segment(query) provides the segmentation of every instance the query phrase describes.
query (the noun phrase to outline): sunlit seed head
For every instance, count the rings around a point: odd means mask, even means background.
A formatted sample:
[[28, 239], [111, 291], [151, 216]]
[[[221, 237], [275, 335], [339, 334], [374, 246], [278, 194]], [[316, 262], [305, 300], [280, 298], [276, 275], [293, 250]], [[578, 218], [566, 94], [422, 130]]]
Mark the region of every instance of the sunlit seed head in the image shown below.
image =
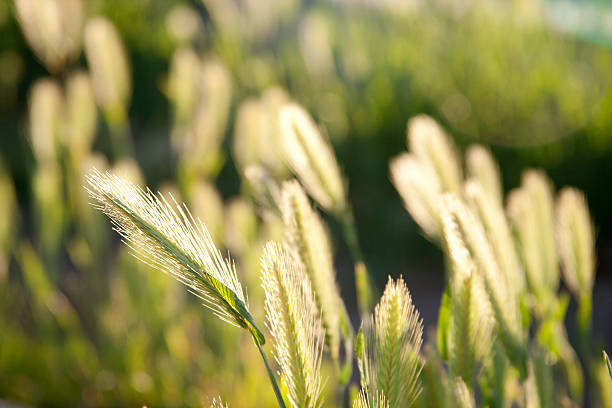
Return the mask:
[[287, 388], [287, 397], [292, 407], [322, 407], [322, 384], [320, 371], [325, 332], [322, 325], [312, 289], [303, 265], [295, 253], [286, 246], [271, 242], [265, 246], [262, 258], [262, 284], [265, 294], [266, 323], [273, 337], [274, 355]]
[[215, 246], [204, 224], [192, 217], [186, 207], [180, 206], [173, 201], [173, 205], [164, 197], [144, 190], [129, 182], [109, 173], [101, 173], [95, 170], [87, 178], [87, 188], [94, 205], [110, 218], [116, 230], [123, 238], [127, 245], [134, 249], [134, 254], [153, 267], [168, 274], [189, 287], [190, 291], [200, 298], [205, 306], [211, 309], [216, 316], [230, 324], [242, 327], [250, 331], [256, 343], [261, 346], [265, 341], [263, 336], [254, 324], [248, 309], [247, 301], [232, 261], [228, 259], [223, 259], [219, 251]]
[[189, 6], [181, 4], [173, 7], [167, 15], [165, 21], [166, 29], [176, 42], [180, 44], [188, 42], [195, 38], [198, 33], [202, 31], [202, 22], [196, 10]]
[[525, 273], [530, 290], [534, 293], [542, 310], [546, 310], [550, 304], [550, 298], [556, 291], [559, 285], [559, 274], [555, 244], [552, 189], [551, 183], [542, 172], [532, 170], [525, 173], [521, 187], [510, 192], [507, 198], [507, 213], [516, 235], [521, 256], [525, 269]]
[[391, 407], [407, 407], [413, 404], [421, 391], [420, 377], [421, 364], [419, 355], [422, 342], [422, 321], [412, 301], [411, 295], [401, 276], [398, 280], [394, 281], [389, 278], [385, 291], [374, 311], [362, 324], [362, 338], [363, 346], [360, 367], [363, 386], [371, 398], [377, 399], [382, 394]]
[[184, 47], [175, 51], [171, 58], [167, 86], [168, 97], [173, 102], [174, 118], [175, 124], [182, 126], [187, 126], [193, 115], [198, 101], [199, 95], [200, 71], [201, 63], [199, 58], [193, 49], [189, 47]]
[[131, 97], [131, 71], [126, 51], [120, 36], [113, 24], [108, 20], [102, 17], [97, 17], [88, 21], [84, 29], [85, 52], [92, 79], [95, 94], [98, 105], [114, 120], [114, 115], [123, 115]]
[[260, 99], [251, 98], [244, 101], [238, 109], [234, 133], [233, 150], [234, 159], [242, 173], [249, 165], [258, 164], [263, 165], [275, 174], [283, 173], [284, 166], [280, 157], [280, 147], [278, 143], [277, 127], [278, 121], [277, 112]]
[[[526, 357], [523, 344], [524, 338], [521, 328], [519, 305], [518, 299], [509, 288], [508, 283], [500, 269], [481, 222], [471, 209], [455, 195], [447, 192], [442, 199], [443, 220], [445, 225], [445, 237], [448, 246], [454, 245], [452, 239], [456, 238], [460, 248], [465, 248], [468, 252], [462, 249], [458, 253], [464, 256], [469, 253], [484, 284], [484, 288], [495, 319], [497, 332], [509, 359], [521, 372], [522, 376], [526, 375]], [[451, 257], [456, 256], [454, 251], [450, 251]]]
[[89, 76], [84, 72], [79, 71], [72, 74], [68, 79], [66, 89], [66, 104], [64, 141], [74, 158], [82, 158], [87, 155], [91, 148], [96, 134], [97, 122], [97, 108], [95, 102], [92, 85]]
[[525, 278], [523, 270], [508, 221], [501, 201], [489, 192], [479, 179], [470, 179], [465, 182], [465, 196], [482, 223], [500, 269], [503, 273], [513, 297], [525, 291]]
[[418, 115], [409, 120], [407, 128], [408, 145], [411, 153], [415, 155], [419, 160], [430, 165], [434, 170], [439, 180], [440, 186], [443, 192], [453, 192], [459, 194], [461, 193], [462, 180], [462, 168], [457, 150], [451, 138], [439, 124], [433, 119], [426, 115]]
[[594, 283], [595, 267], [595, 253], [594, 243], [595, 237], [593, 225], [584, 195], [576, 189], [565, 187], [559, 194], [556, 206], [556, 235], [560, 261], [562, 266], [563, 276], [568, 287], [576, 296], [583, 296], [590, 297]]
[[61, 71], [66, 63], [76, 58], [81, 47], [81, 35], [84, 13], [82, 0], [15, 0], [16, 15], [28, 43], [38, 58], [44, 63], [48, 70], [55, 72]]
[[186, 140], [182, 147], [181, 151], [194, 165], [203, 167], [206, 172], [219, 161], [220, 147], [224, 137], [227, 125], [232, 96], [232, 79], [225, 65], [215, 58], [203, 60], [199, 74], [199, 93], [197, 105], [194, 115], [192, 125], [191, 139]]
[[406, 209], [425, 233], [431, 239], [437, 239], [440, 234], [439, 196], [441, 192], [439, 182], [431, 166], [421, 162], [413, 154], [403, 153], [392, 160], [390, 164], [390, 169], [391, 179], [396, 189], [402, 198]]
[[299, 30], [299, 44], [302, 57], [310, 74], [315, 77], [330, 75], [334, 70], [334, 59], [331, 44], [331, 30], [330, 23], [322, 13], [314, 12], [311, 11], [305, 15], [300, 23]]
[[499, 168], [490, 151], [481, 145], [471, 145], [465, 153], [465, 158], [468, 177], [477, 180], [481, 184], [485, 191], [491, 198], [496, 200], [501, 203], [503, 202], [503, 191], [501, 183], [501, 178]]
[[330, 241], [328, 234], [321, 219], [313, 209], [307, 196], [297, 181], [293, 180], [282, 184], [282, 216], [286, 233], [286, 240], [296, 253], [304, 264], [306, 272], [311, 281], [318, 307], [322, 314], [322, 318], [326, 331], [326, 340], [333, 358], [338, 360], [341, 334], [341, 315], [344, 311], [344, 307], [336, 280]]
[[337, 161], [329, 141], [325, 139], [308, 113], [301, 107], [295, 104], [287, 104], [280, 110], [280, 123], [283, 142], [282, 144], [285, 158], [311, 196], [327, 211], [340, 212], [344, 210], [346, 206], [345, 187]]
[[29, 115], [30, 137], [33, 152], [38, 162], [44, 162], [55, 161], [58, 157], [58, 149], [63, 128], [64, 103], [62, 91], [59, 85], [56, 81], [49, 79], [43, 79], [36, 82], [33, 86], [30, 92], [29, 103]]

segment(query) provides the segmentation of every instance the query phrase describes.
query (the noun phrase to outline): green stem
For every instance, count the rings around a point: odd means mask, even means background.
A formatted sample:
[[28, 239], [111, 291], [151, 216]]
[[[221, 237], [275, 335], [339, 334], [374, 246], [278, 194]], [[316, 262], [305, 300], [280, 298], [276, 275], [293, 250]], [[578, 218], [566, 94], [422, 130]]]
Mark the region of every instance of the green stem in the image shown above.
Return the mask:
[[353, 214], [351, 207], [347, 205], [345, 209], [339, 213], [338, 218], [342, 226], [343, 234], [350, 252], [355, 262], [355, 281], [357, 292], [357, 297], [359, 309], [361, 316], [367, 315], [372, 309], [374, 305], [374, 294], [375, 290], [373, 285], [373, 281], [365, 264], [364, 258], [359, 243], [358, 236]]
[[267, 371], [275, 393], [278, 403], [281, 408], [286, 408], [282, 395], [277, 383], [273, 372], [270, 366], [266, 355], [263, 349], [260, 345], [257, 345], [259, 351], [265, 364]]

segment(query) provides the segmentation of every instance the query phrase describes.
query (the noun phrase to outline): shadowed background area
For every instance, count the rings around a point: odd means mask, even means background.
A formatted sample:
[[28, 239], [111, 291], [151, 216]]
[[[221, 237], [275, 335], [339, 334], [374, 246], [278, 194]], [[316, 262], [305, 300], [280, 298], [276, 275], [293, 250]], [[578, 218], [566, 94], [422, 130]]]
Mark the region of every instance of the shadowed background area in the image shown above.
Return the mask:
[[[389, 276], [403, 275], [427, 326], [435, 326], [444, 282], [443, 253], [422, 235], [390, 182], [389, 160], [406, 149], [406, 122], [422, 112], [436, 119], [452, 136], [461, 151], [474, 142], [488, 146], [499, 163], [505, 191], [519, 186], [522, 172], [529, 168], [544, 168], [557, 189], [570, 184], [585, 192], [596, 228], [598, 264], [594, 294], [594, 333], [612, 348], [612, 188], [612, 6], [597, 1], [457, 0], [205, 0], [199, 1], [123, 0], [13, 0], [0, 3], [0, 344], [0, 399], [41, 406], [199, 406], [204, 396], [229, 395], [238, 383], [243, 391], [231, 401], [232, 407], [272, 404], [274, 398], [263, 379], [249, 373], [261, 371], [261, 363], [249, 348], [248, 338], [206, 316], [198, 304], [177, 285], [130, 258], [104, 218], [88, 209], [81, 176], [90, 168], [109, 169], [185, 201], [207, 225], [216, 243], [235, 257], [257, 318], [263, 317], [258, 259], [265, 239], [278, 236], [278, 227], [265, 222], [243, 173], [250, 163], [263, 163], [279, 179], [290, 175], [275, 146], [276, 107], [284, 101], [295, 100], [307, 109], [330, 140], [346, 177], [364, 256], [381, 289]], [[334, 219], [325, 217], [330, 227], [341, 292], [356, 320], [357, 315], [351, 258]]]

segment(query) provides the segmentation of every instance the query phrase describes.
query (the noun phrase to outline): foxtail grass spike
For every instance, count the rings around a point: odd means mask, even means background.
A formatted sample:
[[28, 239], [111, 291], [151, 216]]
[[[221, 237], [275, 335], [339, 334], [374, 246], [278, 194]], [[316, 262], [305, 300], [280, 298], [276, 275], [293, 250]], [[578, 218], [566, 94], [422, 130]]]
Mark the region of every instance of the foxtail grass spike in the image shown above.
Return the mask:
[[453, 392], [454, 406], [458, 408], [475, 408], [476, 404], [472, 393], [464, 381], [460, 378], [455, 378], [453, 385]]
[[89, 75], [84, 72], [77, 72], [70, 75], [67, 82], [66, 91], [66, 99], [65, 120], [64, 143], [67, 147], [73, 160], [77, 162], [85, 160], [90, 151], [95, 138], [97, 125], [97, 110], [91, 81]]
[[531, 170], [524, 173], [521, 187], [509, 193], [507, 201], [507, 212], [516, 234], [529, 288], [536, 298], [540, 314], [545, 313], [551, 304], [551, 299], [555, 294], [559, 285], [559, 274], [555, 244], [552, 186], [545, 174], [539, 171]]
[[420, 377], [421, 365], [419, 354], [422, 341], [422, 323], [415, 307], [408, 289], [401, 277], [394, 282], [390, 277], [383, 295], [373, 313], [363, 322], [357, 349], [360, 366], [363, 387], [368, 397], [369, 406], [373, 406], [375, 400], [380, 396], [384, 396], [390, 407], [409, 407], [414, 405], [421, 390]]
[[590, 297], [594, 283], [595, 260], [594, 247], [594, 230], [584, 195], [576, 189], [570, 188], [564, 188], [559, 194], [556, 207], [556, 234], [560, 261], [562, 266], [563, 276], [568, 287], [577, 298], [584, 297]]
[[29, 103], [29, 116], [30, 138], [33, 152], [36, 159], [39, 163], [50, 162], [58, 159], [58, 148], [62, 131], [63, 119], [64, 111], [63, 107], [64, 103], [62, 91], [59, 84], [55, 80], [49, 79], [44, 79], [36, 81], [30, 92]]
[[463, 178], [460, 161], [456, 148], [451, 138], [437, 122], [427, 115], [418, 115], [409, 120], [407, 127], [407, 135], [410, 152], [416, 156], [421, 162], [431, 165], [438, 177], [441, 188], [445, 192], [461, 193], [462, 179]]
[[488, 196], [501, 204], [503, 201], [503, 190], [501, 182], [500, 170], [495, 160], [488, 149], [480, 145], [471, 145], [468, 149], [465, 154], [466, 167], [467, 171], [467, 177], [477, 180], [482, 186]]
[[[179, 126], [188, 126], [197, 105], [198, 97], [199, 77], [201, 66], [200, 58], [192, 48], [188, 47], [183, 47], [174, 52], [170, 64], [170, 68], [168, 76], [167, 90], [168, 96], [173, 104], [174, 123]], [[179, 141], [173, 140], [174, 144]]]
[[87, 178], [87, 189], [90, 196], [94, 201], [93, 205], [107, 215], [113, 223], [115, 229], [123, 238], [125, 243], [134, 250], [134, 255], [155, 268], [170, 275], [188, 287], [216, 316], [230, 324], [247, 329], [252, 335], [257, 345], [262, 346], [265, 341], [264, 336], [255, 325], [248, 309], [247, 300], [237, 276], [233, 262], [222, 258], [220, 252], [215, 247], [206, 228], [200, 221], [193, 218], [187, 208], [176, 203], [170, 204], [166, 198], [160, 195], [156, 196], [149, 190], [145, 191], [133, 184], [108, 173], [104, 173], [94, 170]]
[[291, 406], [296, 408], [322, 407], [322, 384], [320, 371], [325, 332], [322, 325], [311, 286], [303, 266], [296, 254], [287, 246], [271, 242], [265, 246], [262, 258], [262, 284], [265, 294], [266, 323], [273, 337], [274, 353], [275, 358], [280, 367], [280, 373], [287, 388], [287, 397]]
[[[471, 253], [478, 272], [482, 277], [489, 302], [495, 317], [497, 332], [509, 359], [518, 370], [523, 378], [527, 375], [526, 355], [524, 349], [524, 336], [521, 329], [521, 325], [518, 299], [513, 297], [503, 274], [500, 270], [483, 227], [474, 213], [455, 194], [450, 193], [443, 195], [442, 202], [445, 224], [456, 224], [454, 230], [465, 248]], [[444, 237], [449, 240], [449, 235]]]
[[212, 400], [210, 407], [211, 408], [229, 408], [229, 405], [224, 403], [220, 397], [217, 397]]
[[523, 260], [527, 282], [532, 292], [540, 299], [540, 303], [548, 303], [550, 296], [556, 292], [559, 285], [559, 269], [557, 263], [557, 256], [555, 245], [552, 185], [544, 173], [534, 170], [529, 170], [523, 174], [523, 180], [520, 188], [510, 192], [508, 196], [507, 211], [516, 233]]
[[[305, 266], [306, 272], [310, 279], [326, 331], [326, 341], [329, 347], [331, 356], [336, 362], [339, 358], [339, 351], [342, 334], [342, 320], [349, 328], [346, 338], [352, 338], [352, 328], [336, 281], [330, 242], [322, 221], [318, 215], [311, 206], [307, 196], [297, 181], [293, 180], [284, 183], [282, 187], [282, 198], [283, 202], [282, 213], [288, 243], [296, 252]], [[348, 345], [347, 351], [352, 353], [352, 346]]]
[[48, 70], [55, 73], [61, 72], [66, 64], [77, 57], [81, 47], [81, 34], [84, 15], [84, 9], [82, 0], [15, 0], [14, 2], [17, 19], [24, 33], [25, 38], [37, 57], [43, 62]]
[[286, 104], [280, 111], [280, 125], [284, 155], [290, 166], [305, 187], [318, 204], [326, 210], [336, 214], [344, 212], [347, 205], [345, 188], [340, 169], [329, 141], [325, 139], [309, 114], [300, 106], [296, 104]]
[[404, 203], [406, 209], [429, 238], [436, 241], [440, 235], [441, 228], [439, 212], [439, 195], [441, 191], [439, 180], [433, 169], [430, 165], [423, 163], [413, 154], [403, 153], [392, 160], [390, 164], [390, 169], [391, 179], [396, 189], [400, 195]]
[[490, 194], [480, 180], [476, 179], [470, 179], [465, 184], [465, 194], [472, 207], [479, 217], [487, 234], [491, 247], [511, 291], [511, 296], [517, 296], [525, 291], [525, 281], [524, 272], [522, 268], [510, 227], [501, 201]]
[[98, 104], [104, 112], [105, 118], [112, 130], [116, 139], [114, 148], [120, 153], [126, 153], [128, 140], [124, 140], [128, 135], [125, 130], [127, 119], [127, 109], [131, 96], [132, 88], [131, 71], [126, 51], [119, 34], [113, 24], [108, 20], [102, 17], [97, 17], [88, 21], [84, 29], [85, 52], [92, 79], [95, 96]]
[[371, 398], [365, 390], [361, 390], [358, 395], [358, 398], [354, 401], [353, 408], [390, 408], [389, 404], [382, 393], [376, 393]]
[[471, 386], [476, 373], [477, 365], [482, 362], [490, 353], [494, 338], [493, 333], [494, 323], [493, 314], [487, 295], [483, 278], [467, 247], [461, 232], [461, 228], [450, 209], [445, 206], [442, 213], [446, 246], [452, 264], [450, 280], [451, 305], [449, 339], [449, 362], [451, 374], [456, 377], [460, 377], [467, 386]]

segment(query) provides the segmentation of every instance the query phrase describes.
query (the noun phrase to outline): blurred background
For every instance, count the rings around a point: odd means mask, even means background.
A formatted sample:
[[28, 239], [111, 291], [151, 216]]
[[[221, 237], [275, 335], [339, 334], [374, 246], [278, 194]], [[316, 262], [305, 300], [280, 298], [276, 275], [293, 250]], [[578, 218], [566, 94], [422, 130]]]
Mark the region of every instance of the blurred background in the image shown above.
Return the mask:
[[[475, 141], [488, 146], [499, 162], [506, 191], [519, 185], [522, 170], [534, 167], [545, 168], [557, 188], [570, 184], [584, 191], [596, 225], [598, 266], [594, 297], [594, 332], [612, 347], [612, 77], [612, 5], [602, 0], [172, 0], [3, 0], [0, 11], [0, 400], [41, 406], [197, 406], [219, 394], [234, 407], [271, 406], [274, 398], [248, 336], [217, 321], [175, 282], [132, 259], [107, 221], [88, 207], [82, 177], [92, 168], [106, 169], [184, 200], [208, 226], [218, 246], [234, 256], [257, 320], [263, 321], [257, 257], [265, 240], [281, 236], [280, 226], [259, 210], [243, 172], [249, 164], [261, 163], [279, 180], [290, 175], [278, 152], [275, 120], [279, 104], [292, 99], [305, 106], [331, 140], [346, 178], [365, 257], [381, 289], [387, 276], [404, 276], [427, 326], [434, 326], [444, 282], [442, 253], [421, 235], [389, 181], [388, 161], [406, 148], [406, 121], [416, 113], [430, 114], [445, 127], [462, 150]], [[335, 245], [337, 271], [342, 293], [356, 317], [351, 260], [332, 219], [327, 218]]]

